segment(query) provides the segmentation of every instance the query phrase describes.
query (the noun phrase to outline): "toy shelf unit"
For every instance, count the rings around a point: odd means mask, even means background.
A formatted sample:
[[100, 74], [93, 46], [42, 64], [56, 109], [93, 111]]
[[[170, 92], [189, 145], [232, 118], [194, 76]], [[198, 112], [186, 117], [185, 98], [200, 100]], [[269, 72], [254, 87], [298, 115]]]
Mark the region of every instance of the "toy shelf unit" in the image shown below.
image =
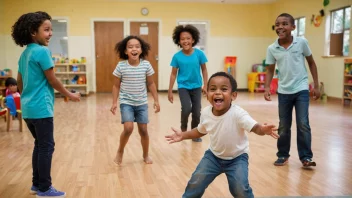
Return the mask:
[[349, 58], [344, 60], [344, 66], [343, 89], [342, 104], [345, 106], [352, 106], [352, 58]]
[[[75, 91], [81, 93], [81, 95], [88, 95], [87, 76], [87, 71], [86, 64], [82, 63], [56, 63], [55, 66], [55, 74], [56, 76], [66, 88], [70, 91]], [[60, 93], [55, 90], [56, 95]]]
[[237, 57], [235, 56], [226, 56], [224, 62], [225, 63], [224, 67], [224, 71], [230, 75], [232, 75], [234, 79], [235, 77], [236, 79], [236, 67]]
[[264, 92], [265, 90], [265, 84], [266, 72], [252, 72], [247, 75], [248, 79], [248, 91], [251, 92]]

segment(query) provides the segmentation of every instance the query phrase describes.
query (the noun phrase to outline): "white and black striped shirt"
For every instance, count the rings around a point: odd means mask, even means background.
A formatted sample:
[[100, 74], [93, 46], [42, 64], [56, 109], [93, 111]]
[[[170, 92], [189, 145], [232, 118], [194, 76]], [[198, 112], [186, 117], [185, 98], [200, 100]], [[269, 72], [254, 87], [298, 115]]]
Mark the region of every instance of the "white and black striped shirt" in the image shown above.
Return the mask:
[[146, 80], [147, 76], [150, 76], [154, 74], [154, 71], [149, 61], [141, 59], [139, 66], [131, 66], [127, 60], [120, 61], [117, 66], [113, 73], [113, 75], [121, 79], [120, 93], [119, 94], [120, 104], [127, 104], [131, 105], [136, 106], [147, 104], [147, 97]]

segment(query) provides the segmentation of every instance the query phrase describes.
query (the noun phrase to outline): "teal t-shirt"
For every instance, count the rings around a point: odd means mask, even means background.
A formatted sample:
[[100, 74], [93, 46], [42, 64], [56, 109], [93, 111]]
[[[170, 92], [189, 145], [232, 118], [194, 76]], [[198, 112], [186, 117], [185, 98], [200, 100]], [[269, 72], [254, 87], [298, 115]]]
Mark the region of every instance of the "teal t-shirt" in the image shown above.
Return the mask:
[[49, 83], [43, 71], [50, 69], [54, 67], [54, 63], [52, 59], [50, 50], [46, 47], [35, 43], [30, 43], [26, 48], [21, 55], [18, 63], [19, 65], [18, 72], [21, 74], [23, 83], [23, 89], [21, 95], [21, 104], [22, 114], [23, 118], [36, 119], [51, 117], [53, 117], [54, 113], [54, 89]]
[[178, 88], [193, 89], [202, 87], [201, 65], [206, 63], [208, 61], [203, 51], [200, 50], [196, 48], [194, 48], [194, 52], [190, 55], [185, 55], [181, 50], [174, 55], [173, 57], [170, 65], [173, 67], [178, 68], [178, 72], [177, 77]]

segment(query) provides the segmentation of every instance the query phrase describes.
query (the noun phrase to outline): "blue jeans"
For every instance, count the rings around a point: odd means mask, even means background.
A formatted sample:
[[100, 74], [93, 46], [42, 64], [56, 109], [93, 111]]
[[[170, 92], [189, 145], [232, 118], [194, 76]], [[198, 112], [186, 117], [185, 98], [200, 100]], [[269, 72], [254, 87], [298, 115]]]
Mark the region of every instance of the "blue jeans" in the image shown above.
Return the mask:
[[55, 141], [54, 143], [53, 130], [54, 130], [53, 119], [51, 116], [50, 118], [34, 119], [24, 119], [31, 133], [34, 138], [34, 148], [32, 158], [33, 177], [32, 180], [33, 186], [38, 187], [40, 191], [44, 192], [47, 191], [52, 184], [51, 181], [51, 171], [52, 155], [54, 151]]
[[191, 89], [179, 88], [181, 89], [178, 89], [181, 105], [181, 130], [183, 131], [187, 131], [188, 121], [188, 119], [191, 112], [192, 114], [191, 130], [192, 129], [196, 127], [197, 127], [200, 121], [201, 105], [201, 100], [202, 90], [201, 88]]
[[121, 120], [121, 122], [122, 124], [126, 122], [135, 122], [143, 124], [147, 124], [149, 122], [148, 117], [148, 104], [146, 104], [138, 106], [134, 106], [127, 104], [120, 104]]
[[309, 90], [305, 90], [294, 94], [278, 94], [279, 106], [279, 115], [280, 121], [278, 131], [280, 137], [277, 142], [277, 146], [278, 150], [277, 155], [279, 157], [289, 157], [290, 146], [291, 140], [291, 135], [292, 115], [293, 107], [295, 107], [296, 116], [297, 134], [297, 145], [298, 149], [299, 157], [301, 161], [314, 157], [311, 148], [311, 131], [309, 123]]
[[227, 177], [230, 191], [232, 195], [237, 198], [253, 198], [254, 196], [248, 180], [248, 154], [243, 154], [239, 156], [232, 160], [224, 160], [217, 157], [209, 150], [207, 150], [188, 183], [182, 198], [199, 198], [203, 195], [205, 190], [208, 186], [216, 177], [222, 173], [225, 173]]

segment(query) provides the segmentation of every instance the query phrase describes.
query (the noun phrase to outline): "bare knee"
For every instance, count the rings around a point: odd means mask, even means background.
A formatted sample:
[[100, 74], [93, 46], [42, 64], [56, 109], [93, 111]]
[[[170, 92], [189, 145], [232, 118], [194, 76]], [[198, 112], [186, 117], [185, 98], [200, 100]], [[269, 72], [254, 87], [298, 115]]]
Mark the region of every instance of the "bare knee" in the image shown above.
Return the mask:
[[126, 136], [130, 136], [132, 134], [133, 130], [133, 125], [131, 126], [125, 126], [124, 128], [123, 135]]

